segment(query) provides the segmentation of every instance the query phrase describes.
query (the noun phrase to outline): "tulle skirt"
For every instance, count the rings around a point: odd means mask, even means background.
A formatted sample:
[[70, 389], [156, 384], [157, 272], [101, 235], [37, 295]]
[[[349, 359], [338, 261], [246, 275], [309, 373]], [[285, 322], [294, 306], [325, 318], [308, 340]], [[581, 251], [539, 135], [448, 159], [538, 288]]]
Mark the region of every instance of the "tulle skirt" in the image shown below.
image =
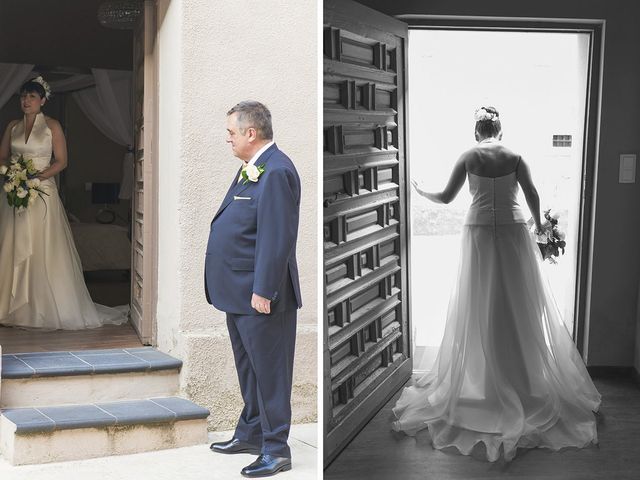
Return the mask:
[[565, 447], [583, 447], [598, 440], [594, 413], [599, 407], [601, 399], [565, 326], [542, 270], [540, 253], [525, 224], [518, 223], [506, 225], [467, 225], [463, 227], [461, 254], [457, 283], [450, 299], [445, 333], [432, 371], [404, 390], [393, 411], [397, 419], [392, 428], [411, 435], [428, 427], [434, 448], [456, 447], [462, 454], [470, 454], [476, 444], [485, 443], [487, 460], [496, 461], [503, 454], [507, 461], [515, 456], [517, 448], [545, 447], [555, 450]]
[[38, 199], [25, 211], [17, 213], [8, 204], [3, 193], [0, 197], [0, 325], [53, 330], [58, 329], [74, 330], [99, 327], [105, 324], [119, 324], [127, 321], [128, 307], [113, 308], [93, 303], [85, 284], [81, 265], [64, 209], [58, 195], [57, 189], [53, 180], [45, 180], [41, 187], [48, 194]]

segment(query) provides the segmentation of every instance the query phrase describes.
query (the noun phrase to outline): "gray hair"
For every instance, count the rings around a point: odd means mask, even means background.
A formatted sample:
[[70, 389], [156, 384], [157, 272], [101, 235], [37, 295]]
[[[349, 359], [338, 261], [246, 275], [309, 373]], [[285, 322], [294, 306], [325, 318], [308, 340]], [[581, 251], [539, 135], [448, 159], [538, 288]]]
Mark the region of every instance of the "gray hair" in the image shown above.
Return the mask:
[[270, 141], [273, 137], [273, 133], [270, 112], [266, 106], [259, 102], [255, 101], [242, 101], [236, 105], [227, 112], [227, 117], [237, 112], [237, 121], [240, 132], [244, 135], [247, 128], [255, 128], [259, 138]]

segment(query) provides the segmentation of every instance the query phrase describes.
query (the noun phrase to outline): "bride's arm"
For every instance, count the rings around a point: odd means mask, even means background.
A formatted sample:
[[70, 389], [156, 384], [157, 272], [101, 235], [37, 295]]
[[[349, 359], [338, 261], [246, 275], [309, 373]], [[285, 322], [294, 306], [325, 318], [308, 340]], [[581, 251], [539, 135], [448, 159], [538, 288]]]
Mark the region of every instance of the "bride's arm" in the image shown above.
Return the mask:
[[542, 227], [540, 213], [540, 204], [538, 192], [532, 180], [530, 169], [527, 163], [521, 158], [516, 171], [516, 176], [525, 196], [526, 201], [536, 225], [537, 230], [542, 230]]
[[18, 122], [14, 120], [9, 123], [5, 131], [0, 144], [0, 165], [7, 165], [9, 162], [10, 154], [11, 132], [13, 126]]
[[54, 161], [38, 175], [39, 180], [44, 180], [54, 176], [66, 168], [67, 164], [67, 150], [65, 137], [61, 126], [59, 122], [53, 119], [47, 118], [47, 123], [52, 133], [52, 145], [54, 157]]
[[455, 198], [464, 184], [466, 177], [466, 170], [464, 157], [461, 157], [456, 163], [454, 167], [449, 180], [445, 188], [442, 192], [426, 192], [420, 189], [415, 181], [411, 182], [418, 193], [422, 196], [434, 202], [448, 204]]

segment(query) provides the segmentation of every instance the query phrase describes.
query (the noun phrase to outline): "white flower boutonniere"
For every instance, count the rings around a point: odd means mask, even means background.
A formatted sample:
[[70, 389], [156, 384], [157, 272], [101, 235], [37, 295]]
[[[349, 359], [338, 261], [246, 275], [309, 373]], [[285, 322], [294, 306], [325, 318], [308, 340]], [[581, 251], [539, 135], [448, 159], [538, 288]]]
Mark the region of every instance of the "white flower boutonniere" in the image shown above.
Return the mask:
[[249, 164], [242, 169], [241, 175], [244, 180], [243, 185], [248, 183], [250, 181], [256, 183], [263, 172], [264, 174], [265, 168], [264, 164], [257, 166], [253, 164]]

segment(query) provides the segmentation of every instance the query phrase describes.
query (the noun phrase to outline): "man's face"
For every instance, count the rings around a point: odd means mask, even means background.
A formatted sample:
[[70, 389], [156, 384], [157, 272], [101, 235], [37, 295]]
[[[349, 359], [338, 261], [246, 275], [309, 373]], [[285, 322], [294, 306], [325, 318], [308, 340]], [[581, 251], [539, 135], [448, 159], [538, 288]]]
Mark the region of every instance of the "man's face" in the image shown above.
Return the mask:
[[227, 143], [231, 144], [232, 151], [235, 156], [246, 162], [250, 160], [253, 155], [253, 142], [255, 139], [255, 130], [251, 128], [246, 128], [243, 135], [241, 132], [237, 120], [237, 112], [227, 116]]

